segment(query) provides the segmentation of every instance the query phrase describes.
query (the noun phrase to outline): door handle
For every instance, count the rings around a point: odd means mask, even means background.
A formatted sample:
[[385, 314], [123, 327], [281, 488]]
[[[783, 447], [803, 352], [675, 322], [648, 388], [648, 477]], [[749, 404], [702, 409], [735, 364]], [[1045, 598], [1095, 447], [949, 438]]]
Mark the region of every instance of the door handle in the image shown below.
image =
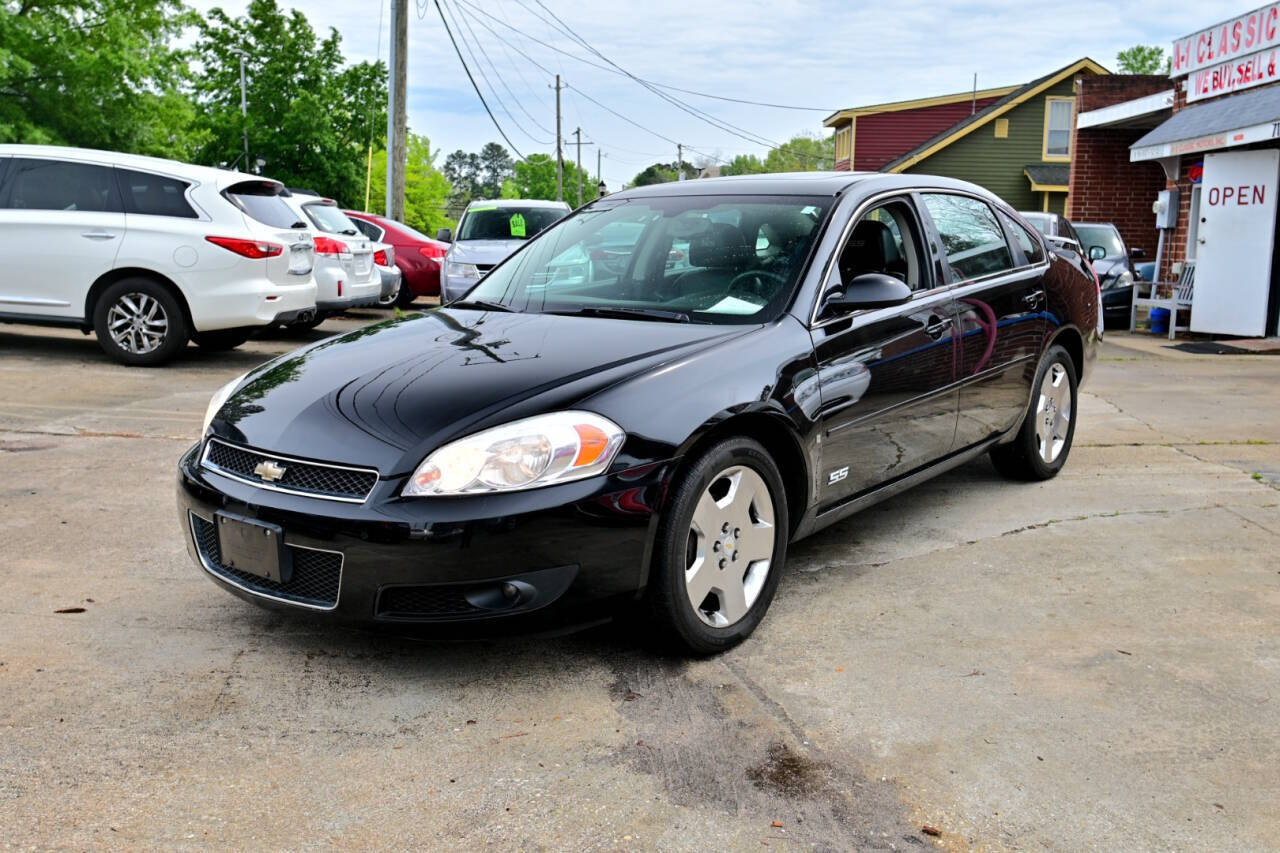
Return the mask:
[[90, 231], [88, 232], [83, 232], [82, 236], [89, 239], [98, 240], [107, 240], [116, 238], [116, 234], [103, 231]]
[[1042, 290], [1038, 290], [1024, 296], [1023, 299], [1024, 303], [1032, 307], [1037, 306], [1043, 299], [1046, 293]]
[[933, 316], [924, 328], [925, 333], [932, 338], [936, 340], [940, 338], [943, 333], [950, 326], [952, 321], [948, 318], [940, 318]]

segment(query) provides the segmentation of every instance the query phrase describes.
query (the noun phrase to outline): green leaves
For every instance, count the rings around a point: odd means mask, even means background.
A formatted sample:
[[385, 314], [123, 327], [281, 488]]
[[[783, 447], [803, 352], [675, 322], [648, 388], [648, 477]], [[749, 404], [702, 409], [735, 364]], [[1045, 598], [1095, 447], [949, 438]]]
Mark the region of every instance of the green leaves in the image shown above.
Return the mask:
[[1168, 73], [1169, 67], [1169, 60], [1165, 57], [1163, 48], [1155, 45], [1136, 45], [1119, 52], [1117, 56], [1117, 64], [1119, 72], [1127, 74], [1161, 74]]

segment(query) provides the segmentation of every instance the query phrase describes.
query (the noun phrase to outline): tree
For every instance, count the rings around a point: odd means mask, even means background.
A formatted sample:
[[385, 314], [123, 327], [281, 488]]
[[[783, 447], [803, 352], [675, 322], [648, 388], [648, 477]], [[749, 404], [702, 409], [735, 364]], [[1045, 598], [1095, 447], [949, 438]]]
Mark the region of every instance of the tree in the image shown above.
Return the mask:
[[[517, 195], [509, 197], [528, 199], [556, 200], [556, 171], [554, 157], [544, 154], [532, 154], [524, 161], [515, 163], [514, 170], [513, 188]], [[572, 205], [576, 203], [579, 170], [575, 163], [565, 162], [563, 174], [563, 198]], [[581, 170], [584, 204], [598, 198], [598, 186], [594, 177], [585, 170]]]
[[505, 147], [495, 142], [490, 142], [483, 147], [478, 155], [480, 170], [480, 194], [486, 198], [499, 198], [504, 180], [513, 176], [514, 161]]
[[[678, 177], [677, 167], [675, 162], [669, 163], [656, 163], [647, 167], [635, 176], [629, 186], [642, 186], [660, 183], [676, 181]], [[694, 165], [686, 161], [682, 164], [686, 179], [693, 179], [697, 178], [699, 171]]]
[[1159, 46], [1136, 45], [1119, 52], [1117, 56], [1117, 65], [1120, 72], [1127, 74], [1156, 74], [1167, 73], [1170, 69], [1169, 61], [1164, 57], [1164, 49]]
[[720, 175], [725, 176], [763, 173], [768, 171], [767, 167], [756, 155], [736, 155], [730, 162], [721, 166]]
[[25, 0], [21, 3], [0, 2], [0, 142], [54, 143], [184, 158], [199, 144], [199, 135], [191, 127], [196, 112], [180, 88], [186, 65], [185, 55], [171, 46], [194, 20], [179, 0], [80, 0], [74, 3]]
[[834, 136], [819, 137], [802, 133], [792, 138], [777, 148], [770, 150], [763, 161], [764, 171], [769, 173], [795, 171], [828, 170], [834, 168]]
[[482, 165], [478, 155], [457, 149], [446, 158], [442, 172], [453, 188], [448, 203], [456, 212], [460, 212], [472, 199], [480, 197], [480, 187], [482, 180]]
[[200, 23], [194, 54], [202, 69], [191, 85], [199, 108], [198, 123], [207, 137], [196, 153], [198, 161], [214, 164], [232, 162], [242, 151], [241, 135], [244, 124], [240, 111], [239, 50], [247, 52], [248, 130], [251, 154], [265, 157], [267, 174], [287, 184], [305, 186], [350, 204], [363, 199], [368, 148], [374, 130], [385, 125], [387, 73], [384, 63], [344, 66], [339, 33], [332, 29], [320, 40], [303, 14], [296, 11], [284, 14], [274, 0], [251, 0], [244, 17], [232, 18], [216, 7]]
[[[405, 177], [405, 224], [433, 236], [439, 228], [454, 227], [454, 220], [449, 214], [448, 205], [452, 190], [449, 181], [434, 165], [439, 152], [431, 150], [428, 137], [410, 133], [407, 139], [407, 159]], [[386, 151], [382, 150], [375, 153], [372, 171], [370, 201], [371, 212], [383, 213], [385, 209], [386, 163]]]

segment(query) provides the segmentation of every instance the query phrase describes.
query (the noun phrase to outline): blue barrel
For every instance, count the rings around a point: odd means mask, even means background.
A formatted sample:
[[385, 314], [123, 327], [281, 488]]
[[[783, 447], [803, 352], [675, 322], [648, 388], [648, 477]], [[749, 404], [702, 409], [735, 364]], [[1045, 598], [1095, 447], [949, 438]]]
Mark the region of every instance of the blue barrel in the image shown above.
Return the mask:
[[1153, 308], [1150, 313], [1149, 322], [1151, 333], [1159, 335], [1168, 335], [1170, 317], [1170, 311], [1165, 308]]

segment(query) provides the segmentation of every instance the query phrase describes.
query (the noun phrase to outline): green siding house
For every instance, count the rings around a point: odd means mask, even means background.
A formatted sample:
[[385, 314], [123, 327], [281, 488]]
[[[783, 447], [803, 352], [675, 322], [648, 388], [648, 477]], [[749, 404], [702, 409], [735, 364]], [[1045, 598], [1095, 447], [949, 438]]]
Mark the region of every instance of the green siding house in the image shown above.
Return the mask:
[[1085, 58], [1020, 87], [881, 167], [884, 172], [940, 175], [970, 181], [985, 187], [1019, 210], [1043, 210], [1066, 214], [1069, 169], [1071, 164], [1076, 80], [1081, 75], [1108, 74], [1107, 70], [1090, 59]]

